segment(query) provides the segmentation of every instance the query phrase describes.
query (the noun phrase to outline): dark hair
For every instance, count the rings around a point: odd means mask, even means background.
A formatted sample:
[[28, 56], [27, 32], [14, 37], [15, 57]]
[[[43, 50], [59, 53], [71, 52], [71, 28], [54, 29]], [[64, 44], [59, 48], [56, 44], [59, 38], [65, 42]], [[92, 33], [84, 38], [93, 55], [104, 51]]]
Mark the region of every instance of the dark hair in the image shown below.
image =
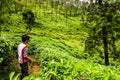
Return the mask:
[[26, 42], [25, 41], [30, 39], [31, 38], [27, 35], [22, 35], [22, 42]]

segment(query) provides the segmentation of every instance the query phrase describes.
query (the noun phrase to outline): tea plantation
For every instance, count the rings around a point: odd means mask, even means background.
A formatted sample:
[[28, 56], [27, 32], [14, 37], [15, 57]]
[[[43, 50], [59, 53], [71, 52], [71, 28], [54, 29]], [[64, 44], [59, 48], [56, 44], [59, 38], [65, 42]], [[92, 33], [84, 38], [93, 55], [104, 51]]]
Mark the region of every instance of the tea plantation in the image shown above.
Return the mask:
[[[120, 50], [119, 29], [120, 25], [118, 23], [112, 26], [116, 27], [112, 29], [107, 38], [108, 39], [109, 65], [106, 66], [105, 60], [104, 49], [101, 36], [104, 37], [104, 35], [102, 35], [101, 27], [100, 25], [98, 30], [97, 25], [101, 19], [101, 17], [98, 22], [92, 21], [91, 22], [87, 21], [88, 15], [88, 14], [90, 14], [83, 10], [79, 9], [76, 9], [72, 4], [72, 10], [67, 12], [66, 8], [63, 7], [66, 5], [61, 5], [57, 6], [53, 3], [53, 8], [50, 3], [51, 0], [31, 0], [27, 2], [26, 0], [14, 0], [8, 1], [10, 0], [5, 1], [1, 0], [0, 2], [3, 3], [2, 8], [3, 8], [0, 14], [0, 48], [0, 80], [20, 80], [20, 67], [17, 60], [17, 48], [18, 46], [21, 42], [21, 36], [24, 34], [28, 34], [30, 37], [30, 42], [27, 44], [29, 48], [29, 52], [28, 54], [34, 57], [37, 61], [39, 66], [40, 66], [40, 70], [35, 74], [29, 74], [29, 76], [24, 77], [23, 80], [120, 80], [120, 56], [119, 54]], [[114, 49], [111, 40], [112, 42], [111, 36], [115, 35], [112, 35], [112, 31], [114, 31], [116, 36], [115, 47], [116, 53], [114, 53]], [[97, 37], [93, 36], [90, 38], [92, 34], [99, 35], [96, 40], [96, 42], [99, 38], [98, 43], [93, 44], [93, 43], [87, 44], [86, 41], [89, 41], [89, 37], [94, 43], [94, 37], [95, 39]], [[22, 15], [25, 13], [27, 13], [27, 11], [31, 11], [33, 14], [32, 18], [28, 16], [27, 18]], [[96, 26], [96, 33], [93, 32], [93, 28], [93, 24], [95, 28]], [[94, 49], [88, 48], [86, 51], [86, 45], [89, 46], [89, 45]], [[85, 15], [81, 17], [81, 16], [84, 12], [86, 14]], [[36, 1], [40, 1], [42, 2], [38, 4]], [[85, 17], [86, 21], [81, 21]], [[93, 49], [93, 52], [88, 52], [87, 50], [92, 51]], [[120, 16], [120, 14], [116, 14], [116, 16]], [[7, 1], [10, 4], [8, 7]], [[117, 20], [117, 19], [114, 15], [114, 19]], [[109, 32], [110, 27], [107, 31]], [[115, 32], [117, 28], [118, 31]], [[9, 8], [10, 5], [11, 5], [10, 9]], [[73, 10], [77, 10], [76, 12]], [[99, 18], [98, 16], [95, 18]], [[30, 67], [31, 63], [29, 63]], [[54, 2], [57, 0], [53, 1]], [[97, 45], [99, 46], [94, 46]]]

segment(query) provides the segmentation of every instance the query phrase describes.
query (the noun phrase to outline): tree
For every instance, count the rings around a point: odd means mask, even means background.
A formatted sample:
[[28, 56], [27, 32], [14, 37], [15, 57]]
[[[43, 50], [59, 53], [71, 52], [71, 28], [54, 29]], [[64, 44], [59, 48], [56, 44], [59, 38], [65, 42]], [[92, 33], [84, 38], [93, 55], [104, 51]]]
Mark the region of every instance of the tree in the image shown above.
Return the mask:
[[[118, 2], [112, 2], [108, 3], [107, 1], [103, 4], [102, 0], [98, 0], [97, 4], [91, 3], [93, 4], [90, 4], [88, 9], [87, 10], [86, 14], [87, 18], [85, 19], [88, 20], [84, 22], [85, 26], [87, 25], [89, 27], [90, 31], [88, 39], [86, 42], [86, 49], [89, 53], [94, 55], [94, 53], [100, 53], [100, 57], [104, 58], [102, 57], [104, 56], [105, 60], [105, 65], [109, 65], [109, 55], [111, 58], [110, 54], [115, 54], [116, 50], [115, 43], [117, 39], [116, 35], [115, 34], [119, 32], [115, 30], [117, 29], [115, 28], [119, 28], [115, 26], [118, 26], [120, 20], [118, 18], [120, 15], [117, 11], [119, 11], [120, 10], [119, 7], [120, 3]], [[104, 55], [103, 54], [101, 53], [104, 53]]]
[[22, 15], [23, 17], [24, 22], [27, 24], [26, 30], [27, 29], [29, 31], [31, 31], [31, 27], [33, 24], [35, 19], [34, 14], [31, 10], [25, 10]]

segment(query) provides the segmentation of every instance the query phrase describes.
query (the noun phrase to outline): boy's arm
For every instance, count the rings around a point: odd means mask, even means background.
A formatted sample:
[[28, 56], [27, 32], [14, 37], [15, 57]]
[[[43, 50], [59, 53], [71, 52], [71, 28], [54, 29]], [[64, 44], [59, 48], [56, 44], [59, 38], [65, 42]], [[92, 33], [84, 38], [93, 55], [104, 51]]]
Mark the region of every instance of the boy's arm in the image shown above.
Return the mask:
[[36, 62], [36, 59], [28, 55], [25, 57], [28, 58], [30, 61], [35, 62]]
[[36, 62], [36, 59], [28, 55], [28, 48], [25, 48], [24, 53], [24, 57], [25, 57], [31, 61], [34, 62]]

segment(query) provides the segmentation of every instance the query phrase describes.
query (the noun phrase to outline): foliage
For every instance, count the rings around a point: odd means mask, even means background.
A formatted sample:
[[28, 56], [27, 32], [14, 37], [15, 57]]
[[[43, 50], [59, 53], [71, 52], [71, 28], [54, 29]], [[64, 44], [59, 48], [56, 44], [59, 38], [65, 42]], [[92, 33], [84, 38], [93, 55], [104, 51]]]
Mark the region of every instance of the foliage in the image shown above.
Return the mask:
[[[5, 35], [0, 37], [0, 69], [0, 79], [3, 80], [9, 80], [7, 79], [15, 80], [13, 79], [19, 80], [20, 72], [19, 65], [16, 63], [18, 63], [16, 59], [16, 53], [17, 47], [21, 40], [20, 38], [22, 34], [26, 33], [25, 26], [26, 28], [26, 23], [23, 22], [23, 18], [22, 13], [23, 12], [27, 10], [33, 11], [31, 12], [34, 13], [34, 17], [32, 22], [29, 23], [32, 25], [32, 30], [28, 33], [31, 37], [30, 43], [28, 44], [29, 48], [29, 54], [33, 56], [37, 59], [40, 66], [40, 71], [37, 72], [37, 74], [30, 74], [29, 76], [25, 76], [23, 80], [75, 80], [119, 80], [120, 78], [120, 72], [119, 59], [118, 59], [114, 61], [111, 57], [115, 57], [113, 53], [110, 53], [110, 62], [111, 62], [109, 66], [104, 66], [103, 55], [103, 43], [102, 39], [103, 35], [101, 30], [105, 21], [107, 26], [112, 24], [112, 27], [108, 28], [107, 29], [109, 34], [107, 36], [110, 45], [109, 46], [109, 52], [115, 52], [111, 49], [113, 49], [112, 44], [111, 44], [113, 39], [111, 37], [113, 32], [116, 39], [115, 44], [117, 52], [118, 54], [120, 50], [119, 43], [120, 45], [119, 36], [119, 14], [115, 14], [115, 16], [113, 12], [112, 17], [113, 21], [108, 23], [106, 17], [102, 17], [98, 15], [99, 10], [99, 6], [97, 6], [93, 4], [90, 5], [87, 11], [80, 8], [76, 7], [71, 3], [66, 5], [66, 0], [59, 0], [61, 3], [57, 5], [55, 4], [58, 0], [15, 0], [14, 3], [10, 3], [10, 5], [14, 5], [11, 7], [12, 11], [9, 15], [8, 6], [4, 6], [4, 14], [0, 12], [3, 16], [2, 15], [2, 19], [6, 19], [7, 18], [8, 20], [1, 24], [1, 34]], [[106, 9], [105, 16], [110, 16], [109, 11], [111, 12], [113, 8], [109, 7], [112, 8], [107, 10]], [[90, 46], [89, 51], [91, 51], [90, 53], [84, 52], [85, 48], [85, 46]], [[85, 45], [85, 43], [86, 39], [89, 43], [90, 44]], [[82, 6], [82, 8], [87, 9], [87, 7]], [[4, 69], [3, 63], [6, 63]], [[52, 5], [50, 1], [54, 1]], [[80, 17], [83, 13], [85, 15], [81, 17]], [[91, 57], [92, 53], [94, 56]], [[84, 4], [88, 6], [85, 2]], [[109, 6], [115, 6], [113, 5], [115, 4], [111, 5]], [[91, 50], [91, 47], [95, 47], [93, 48]], [[10, 0], [5, 0], [8, 1], [12, 1]], [[73, 1], [77, 1], [79, 0], [75, 0]], [[83, 20], [84, 18], [84, 22], [82, 22]], [[3, 53], [2, 55], [1, 53], [2, 51]], [[69, 0], [72, 1], [74, 0]], [[34, 22], [33, 24], [31, 23]], [[88, 37], [87, 39], [85, 38]], [[6, 46], [7, 48], [4, 47]], [[3, 77], [6, 76], [8, 77]]]
[[29, 32], [31, 29], [32, 24], [33, 25], [35, 19], [34, 14], [31, 10], [25, 10], [22, 14], [24, 22], [27, 24], [26, 30], [27, 28]]
[[0, 0], [0, 11], [1, 9], [0, 14], [1, 18], [0, 16], [0, 22], [1, 24], [6, 22], [10, 19], [7, 18], [13, 13], [14, 13], [14, 5], [13, 4], [14, 0], [7, 0], [3, 1], [5, 0]]
[[11, 40], [7, 39], [8, 38], [4, 35], [1, 35], [0, 38], [0, 60], [1, 58], [2, 62], [0, 62], [0, 68], [1, 66], [0, 71], [0, 78], [3, 79], [1, 78], [6, 79], [8, 79], [8, 77], [4, 77], [4, 75], [8, 76], [11, 71], [17, 71], [17, 68], [15, 67], [18, 67], [18, 64], [16, 63], [17, 59], [16, 53], [17, 47], [16, 48], [17, 43], [11, 41], [12, 39]]
[[[71, 48], [64, 44], [63, 44], [64, 42], [56, 40], [57, 39], [50, 39], [47, 37], [40, 37], [31, 35], [31, 41], [29, 45], [30, 51], [33, 51], [29, 53], [33, 55], [34, 55], [37, 60], [38, 60], [40, 66], [40, 70], [41, 71], [37, 72], [37, 75], [33, 74], [31, 74], [28, 76], [24, 77], [24, 79], [23, 80], [33, 79], [44, 80], [70, 80], [87, 79], [94, 79], [92, 80], [100, 79], [107, 80], [109, 79], [114, 80], [118, 80], [120, 78], [119, 74], [119, 68], [120, 68], [118, 63], [114, 63], [113, 66], [106, 66], [108, 67], [98, 64], [97, 60], [98, 58], [97, 56], [95, 59], [88, 57], [87, 59], [82, 58], [80, 59], [73, 56], [68, 53], [71, 53], [75, 50], [68, 50]], [[19, 35], [18, 37], [20, 37]], [[74, 54], [74, 52], [73, 53]]]
[[[2, 35], [0, 38], [0, 58], [3, 59], [1, 63], [0, 64], [1, 69], [4, 69], [2, 70], [0, 70], [1, 77], [0, 75], [1, 78], [2, 76], [3, 75], [6, 73], [3, 74], [3, 71], [6, 72], [8, 70], [3, 67], [5, 66], [9, 66], [11, 58], [11, 56], [14, 54], [10, 54], [14, 51], [12, 51], [12, 47], [10, 47], [14, 44], [10, 43], [10, 41], [6, 41], [4, 37]], [[6, 55], [7, 55], [7, 56], [6, 57]]]
[[14, 78], [15, 72], [11, 72], [9, 76], [9, 79], [12, 80], [21, 80], [19, 78], [20, 74], [17, 74]]
[[[117, 53], [116, 55], [117, 50], [116, 52], [116, 44], [115, 46], [118, 37], [117, 36], [118, 30], [115, 29], [119, 29], [118, 26], [120, 20], [118, 18], [120, 15], [120, 14], [116, 11], [120, 9], [118, 8], [120, 3], [118, 2], [113, 2], [109, 3], [106, 1], [105, 3], [100, 5], [93, 3], [89, 5], [89, 7], [86, 11], [84, 17], [84, 26], [85, 24], [88, 28], [89, 26], [89, 36], [86, 42], [86, 52], [87, 50], [89, 54], [90, 53], [93, 57], [95, 55], [93, 54], [99, 53], [100, 57], [105, 57], [105, 61], [107, 63], [105, 63], [106, 65], [109, 64], [109, 60], [107, 60], [109, 54], [110, 52], [110, 57], [113, 57], [114, 59], [115, 55], [117, 57], [119, 57]], [[111, 55], [114, 55], [114, 57], [113, 56]]]

